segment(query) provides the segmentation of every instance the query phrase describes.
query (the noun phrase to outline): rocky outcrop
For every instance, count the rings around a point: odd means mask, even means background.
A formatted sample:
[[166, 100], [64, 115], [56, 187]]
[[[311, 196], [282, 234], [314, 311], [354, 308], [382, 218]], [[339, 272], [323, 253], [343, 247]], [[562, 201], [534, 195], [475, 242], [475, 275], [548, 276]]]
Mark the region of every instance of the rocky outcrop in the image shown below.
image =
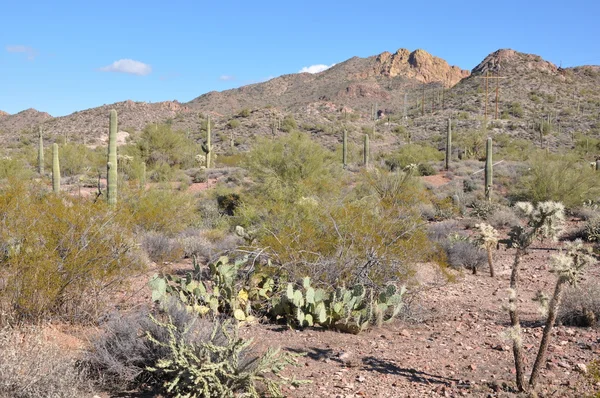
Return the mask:
[[541, 58], [540, 56], [533, 54], [521, 53], [511, 49], [500, 49], [490, 54], [478, 65], [472, 70], [472, 74], [483, 74], [487, 72], [500, 72], [504, 71], [524, 73], [528, 73], [534, 71], [538, 71], [550, 74], [558, 74], [559, 68], [554, 64]]
[[375, 57], [374, 74], [389, 77], [404, 76], [402, 77], [413, 78], [424, 83], [430, 83], [437, 82], [441, 83], [446, 87], [452, 87], [464, 78], [469, 76], [469, 71], [463, 70], [456, 66], [451, 66], [444, 60], [438, 57], [433, 56], [424, 50], [419, 49], [412, 52], [406, 49], [399, 49], [394, 55], [389, 52], [385, 52]]

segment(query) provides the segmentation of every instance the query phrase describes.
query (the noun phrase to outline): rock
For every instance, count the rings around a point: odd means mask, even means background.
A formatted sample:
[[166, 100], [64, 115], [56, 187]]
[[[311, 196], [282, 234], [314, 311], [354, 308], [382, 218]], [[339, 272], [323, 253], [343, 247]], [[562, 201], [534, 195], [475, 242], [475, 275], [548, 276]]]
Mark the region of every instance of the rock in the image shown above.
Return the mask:
[[582, 363], [577, 363], [575, 367], [576, 370], [583, 374], [587, 374], [588, 373], [588, 369], [586, 365]]
[[409, 337], [411, 336], [410, 331], [409, 333], [406, 329], [402, 329], [399, 333], [399, 335], [405, 337]]
[[571, 368], [571, 367], [567, 362], [563, 361], [559, 361], [558, 364], [559, 367], [570, 370]]

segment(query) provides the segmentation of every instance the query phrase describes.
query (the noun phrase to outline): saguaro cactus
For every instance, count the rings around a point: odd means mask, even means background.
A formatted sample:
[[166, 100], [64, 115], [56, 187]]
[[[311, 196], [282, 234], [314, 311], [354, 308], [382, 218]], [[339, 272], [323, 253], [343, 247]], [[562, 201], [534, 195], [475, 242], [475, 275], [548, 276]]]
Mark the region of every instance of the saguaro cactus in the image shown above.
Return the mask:
[[343, 159], [343, 168], [346, 169], [347, 165], [347, 132], [344, 128], [343, 135], [343, 151], [342, 155]]
[[54, 142], [52, 149], [53, 158], [52, 165], [52, 181], [53, 191], [57, 194], [60, 190], [60, 174], [59, 155], [59, 151], [58, 144]]
[[364, 139], [364, 164], [367, 169], [369, 166], [369, 138], [368, 134], [365, 134]]
[[491, 199], [491, 195], [493, 180], [493, 175], [492, 152], [492, 138], [488, 137], [486, 145], [486, 152], [485, 175], [485, 196], [488, 201], [492, 200]]
[[117, 159], [117, 114], [116, 110], [111, 110], [109, 120], [109, 136], [108, 151], [107, 174], [107, 201], [109, 205], [114, 206], [117, 202], [117, 180], [118, 176], [117, 172], [118, 168]]
[[38, 171], [40, 175], [44, 175], [44, 156], [43, 135], [42, 128], [40, 125], [39, 132], [39, 137], [38, 158]]
[[448, 119], [447, 134], [446, 146], [446, 150], [445, 169], [449, 171], [450, 159], [451, 159], [452, 143], [451, 119]]
[[210, 115], [208, 115], [207, 118], [207, 136], [206, 143], [203, 147], [203, 149], [206, 155], [206, 167], [208, 170], [211, 166], [211, 154], [212, 150], [211, 139], [211, 122]]

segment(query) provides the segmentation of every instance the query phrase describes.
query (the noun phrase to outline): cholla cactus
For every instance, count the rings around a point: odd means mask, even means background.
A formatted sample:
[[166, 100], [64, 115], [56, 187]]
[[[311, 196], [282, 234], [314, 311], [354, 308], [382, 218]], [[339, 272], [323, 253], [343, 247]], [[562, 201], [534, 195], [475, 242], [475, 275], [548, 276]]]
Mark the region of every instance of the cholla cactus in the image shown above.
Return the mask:
[[488, 263], [490, 268], [490, 276], [493, 277], [495, 276], [494, 272], [493, 263], [492, 252], [493, 248], [497, 246], [498, 242], [498, 232], [495, 228], [488, 224], [484, 223], [481, 223], [474, 226], [479, 229], [479, 234], [476, 239], [477, 244], [486, 249], [488, 259]]
[[518, 226], [513, 228], [509, 235], [512, 247], [517, 247], [525, 249], [530, 245], [535, 238], [542, 239], [550, 238], [556, 240], [564, 225], [564, 205], [558, 202], [548, 201], [539, 203], [535, 206], [528, 202], [518, 202], [515, 206], [517, 213], [527, 218], [527, 227]]
[[568, 243], [566, 252], [562, 251], [552, 257], [552, 262], [550, 268], [550, 272], [557, 274], [560, 281], [575, 285], [577, 284], [584, 268], [585, 268], [594, 262], [594, 258], [590, 254], [590, 248], [584, 248], [583, 244], [581, 240], [578, 240], [572, 243]]
[[197, 162], [198, 162], [201, 168], [206, 168], [206, 161], [207, 159], [205, 155], [204, 155], [199, 154], [195, 156], [196, 163]]
[[[564, 220], [564, 207], [561, 203], [550, 201], [537, 203], [536, 207], [527, 202], [518, 202], [515, 207], [518, 212], [527, 219], [527, 226], [514, 226], [509, 235], [509, 241], [511, 246], [517, 248], [512, 269], [510, 283], [510, 288], [514, 293], [509, 298], [509, 313], [513, 330], [517, 331], [520, 324], [517, 305], [518, 301], [518, 291], [519, 271], [521, 259], [524, 254], [535, 238], [542, 239], [549, 238], [556, 239], [563, 226]], [[517, 389], [525, 392], [523, 350], [520, 337], [513, 340], [513, 351], [515, 360]], [[534, 383], [537, 376], [532, 373], [530, 384]], [[553, 302], [550, 302], [549, 317], [552, 313]]]
[[579, 240], [569, 245], [568, 243], [566, 252], [562, 251], [556, 255], [552, 256], [552, 262], [550, 268], [550, 272], [557, 274], [558, 277], [553, 295], [548, 306], [548, 313], [539, 349], [529, 382], [529, 384], [533, 389], [536, 384], [540, 369], [545, 363], [545, 358], [551, 335], [551, 330], [556, 320], [562, 297], [563, 288], [566, 282], [575, 286], [579, 280], [582, 273], [583, 269], [595, 262], [594, 258], [590, 255], [590, 251], [585, 249], [582, 242]]

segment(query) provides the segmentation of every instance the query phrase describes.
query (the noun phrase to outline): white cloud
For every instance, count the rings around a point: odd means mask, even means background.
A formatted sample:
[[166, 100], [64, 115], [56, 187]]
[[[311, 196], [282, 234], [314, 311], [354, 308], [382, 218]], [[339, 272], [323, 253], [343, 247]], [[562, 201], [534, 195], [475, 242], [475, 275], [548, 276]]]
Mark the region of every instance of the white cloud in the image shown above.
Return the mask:
[[147, 64], [137, 61], [129, 59], [120, 59], [107, 66], [100, 68], [100, 71], [107, 72], [115, 72], [131, 74], [135, 75], [144, 76], [150, 74], [152, 70], [151, 66]]
[[309, 73], [313, 74], [321, 72], [330, 68], [334, 66], [336, 64], [329, 65], [329, 66], [322, 64], [318, 64], [316, 65], [312, 65], [307, 67], [303, 67], [299, 72], [300, 73]]
[[219, 80], [224, 81], [231, 81], [235, 80], [235, 76], [229, 75], [221, 75], [219, 78]]
[[26, 55], [27, 55], [28, 60], [34, 60], [38, 53], [36, 50], [31, 47], [22, 45], [9, 45], [7, 46], [6, 47], [6, 51], [10, 53], [22, 53]]

